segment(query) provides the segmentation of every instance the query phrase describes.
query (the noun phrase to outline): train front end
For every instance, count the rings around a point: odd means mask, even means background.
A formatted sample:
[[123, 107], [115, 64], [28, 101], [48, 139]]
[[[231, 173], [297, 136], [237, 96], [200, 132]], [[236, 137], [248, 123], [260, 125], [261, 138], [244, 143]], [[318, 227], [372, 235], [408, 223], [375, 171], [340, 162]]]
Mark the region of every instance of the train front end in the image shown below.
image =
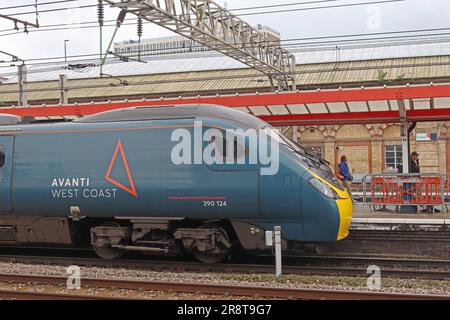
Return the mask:
[[329, 181], [309, 170], [303, 176], [302, 207], [304, 223], [304, 231], [305, 239], [316, 242], [331, 242], [343, 240], [348, 236], [353, 213], [353, 204], [348, 191], [336, 184]]
[[283, 147], [282, 148], [287, 156], [286, 160], [292, 169], [294, 163], [301, 180], [300, 184], [301, 210], [300, 218], [302, 222], [302, 242], [319, 243], [336, 242], [344, 239], [348, 236], [353, 213], [353, 204], [349, 193], [331, 169], [329, 162], [315, 155], [309, 153], [300, 145], [283, 136], [282, 134], [276, 133], [277, 139]]

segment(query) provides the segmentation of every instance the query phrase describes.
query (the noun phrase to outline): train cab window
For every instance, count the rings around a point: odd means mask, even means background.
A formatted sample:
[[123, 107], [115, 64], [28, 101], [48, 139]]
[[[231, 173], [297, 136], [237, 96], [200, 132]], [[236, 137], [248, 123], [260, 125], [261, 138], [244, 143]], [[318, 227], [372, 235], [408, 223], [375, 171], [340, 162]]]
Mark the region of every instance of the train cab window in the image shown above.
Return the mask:
[[5, 163], [5, 154], [4, 150], [0, 145], [0, 169], [4, 167]]
[[237, 141], [237, 138], [233, 136], [226, 136], [225, 138], [217, 137], [211, 137], [211, 142], [215, 142], [216, 146], [215, 150], [218, 152], [214, 155], [217, 164], [225, 164], [227, 163], [227, 158], [232, 151], [232, 155], [231, 159], [228, 159], [233, 161], [233, 163], [245, 163], [245, 157], [247, 153], [246, 147], [244, 145]]

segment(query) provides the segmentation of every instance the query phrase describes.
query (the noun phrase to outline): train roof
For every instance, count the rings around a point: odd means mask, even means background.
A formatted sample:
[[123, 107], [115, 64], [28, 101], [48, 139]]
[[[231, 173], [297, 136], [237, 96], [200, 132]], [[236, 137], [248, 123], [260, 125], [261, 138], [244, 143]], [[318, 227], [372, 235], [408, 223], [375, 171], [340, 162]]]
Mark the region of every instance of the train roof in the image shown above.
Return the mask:
[[192, 119], [200, 117], [213, 118], [237, 122], [244, 127], [255, 128], [259, 128], [268, 124], [256, 117], [241, 111], [222, 106], [205, 104], [188, 104], [186, 105], [181, 105], [138, 107], [134, 107], [109, 111], [104, 112], [85, 117], [74, 121], [76, 123], [92, 123], [115, 122], [138, 121], [152, 120], [192, 118]]
[[23, 118], [15, 115], [4, 114], [0, 114], [0, 125], [14, 125], [23, 123]]

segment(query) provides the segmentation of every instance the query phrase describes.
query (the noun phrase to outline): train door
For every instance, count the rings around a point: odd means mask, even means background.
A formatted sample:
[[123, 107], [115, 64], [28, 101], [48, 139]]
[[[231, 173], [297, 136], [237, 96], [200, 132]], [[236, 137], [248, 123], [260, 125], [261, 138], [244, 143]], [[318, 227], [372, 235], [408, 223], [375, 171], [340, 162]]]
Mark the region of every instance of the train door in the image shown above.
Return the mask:
[[14, 137], [10, 136], [0, 136], [0, 213], [4, 213], [12, 211], [11, 187], [12, 181], [13, 152], [14, 144]]
[[248, 146], [239, 142], [236, 136], [232, 134], [227, 134], [222, 130], [223, 138], [214, 137], [211, 141], [205, 141], [204, 148], [211, 147], [213, 143], [216, 144], [216, 150], [217, 154], [214, 155], [214, 164], [207, 164], [212, 172], [211, 179], [207, 182], [216, 184], [216, 190], [222, 190], [224, 193], [219, 195], [224, 197], [226, 205], [226, 210], [230, 218], [242, 217], [251, 218], [259, 218], [260, 214], [258, 197], [259, 179], [259, 173], [257, 164], [249, 164], [248, 157]]

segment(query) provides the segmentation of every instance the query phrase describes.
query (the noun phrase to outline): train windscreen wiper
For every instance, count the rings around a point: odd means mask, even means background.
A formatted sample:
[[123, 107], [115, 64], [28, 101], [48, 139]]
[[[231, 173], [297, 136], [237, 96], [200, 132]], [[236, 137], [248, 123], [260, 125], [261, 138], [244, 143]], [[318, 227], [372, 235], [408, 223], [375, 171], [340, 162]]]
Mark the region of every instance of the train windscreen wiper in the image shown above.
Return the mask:
[[331, 163], [326, 160], [322, 158], [312, 154], [309, 152], [302, 146], [296, 142], [292, 140], [289, 139], [289, 140], [302, 150], [305, 154], [306, 155], [315, 160], [317, 160], [322, 164], [329, 166]]
[[[310, 163], [311, 161], [315, 163], [318, 163], [316, 159], [311, 159], [311, 158], [307, 156], [305, 152], [301, 152], [295, 148], [291, 145], [287, 143], [283, 143], [283, 145], [284, 145], [290, 149], [291, 151], [300, 156], [305, 158], [310, 161], [305, 161], [302, 159], [310, 168], [313, 168], [317, 166], [315, 166]], [[320, 166], [320, 163], [319, 164]]]
[[330, 164], [329, 162], [319, 157], [317, 157], [313, 155], [308, 152], [302, 147], [302, 153], [291, 146], [289, 147], [296, 153], [303, 156], [308, 159], [318, 164], [320, 165], [318, 166], [325, 165], [328, 167]]
[[[319, 166], [323, 165], [330, 166], [330, 162], [327, 161], [310, 153], [302, 146], [296, 142], [277, 132], [274, 132], [275, 136], [277, 137], [278, 141], [287, 146], [293, 151], [298, 154], [320, 165]], [[322, 167], [321, 170], [323, 170]]]
[[[288, 147], [292, 151], [297, 154], [319, 165], [319, 167], [324, 164], [319, 159], [312, 155], [307, 152], [306, 151], [303, 147], [299, 146], [301, 151], [300, 151], [290, 144], [285, 141], [284, 145]], [[312, 167], [312, 165], [309, 166]]]

